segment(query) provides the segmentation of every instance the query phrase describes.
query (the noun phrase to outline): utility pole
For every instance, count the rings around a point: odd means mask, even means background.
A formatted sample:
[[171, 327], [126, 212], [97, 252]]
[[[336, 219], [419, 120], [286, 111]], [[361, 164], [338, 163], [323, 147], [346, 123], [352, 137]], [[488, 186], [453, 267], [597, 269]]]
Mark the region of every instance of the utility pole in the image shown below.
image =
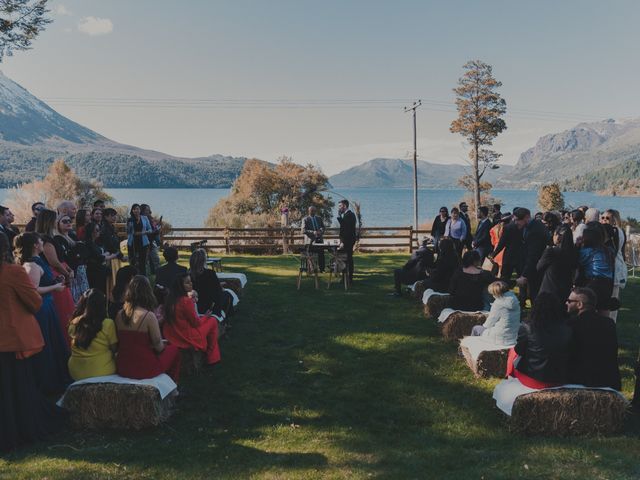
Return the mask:
[[419, 242], [417, 230], [418, 230], [418, 192], [417, 169], [417, 139], [416, 116], [416, 111], [419, 106], [421, 106], [421, 99], [413, 102], [412, 106], [403, 108], [405, 113], [409, 112], [413, 112], [413, 132], [414, 140], [413, 142], [414, 146], [413, 153], [414, 175], [414, 228], [416, 231], [416, 242], [417, 248]]

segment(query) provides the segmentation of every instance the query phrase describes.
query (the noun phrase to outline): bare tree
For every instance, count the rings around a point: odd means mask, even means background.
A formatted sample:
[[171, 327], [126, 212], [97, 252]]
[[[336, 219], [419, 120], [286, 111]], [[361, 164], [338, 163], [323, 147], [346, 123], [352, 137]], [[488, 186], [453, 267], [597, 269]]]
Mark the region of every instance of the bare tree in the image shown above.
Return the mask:
[[47, 5], [48, 0], [0, 0], [0, 63], [5, 56], [11, 56], [14, 51], [25, 50], [29, 49], [33, 40], [52, 20], [47, 17], [48, 10]]
[[480, 205], [480, 181], [487, 168], [497, 168], [496, 164], [501, 155], [485, 147], [490, 146], [497, 135], [507, 128], [505, 121], [501, 118], [506, 112], [506, 103], [496, 90], [503, 84], [493, 77], [491, 66], [479, 60], [473, 60], [463, 66], [465, 73], [458, 81], [458, 85], [455, 89], [458, 118], [453, 121], [450, 128], [451, 133], [459, 133], [464, 136], [471, 147], [470, 156], [472, 169], [471, 174], [474, 198], [476, 209], [475, 214], [477, 219], [477, 209]]

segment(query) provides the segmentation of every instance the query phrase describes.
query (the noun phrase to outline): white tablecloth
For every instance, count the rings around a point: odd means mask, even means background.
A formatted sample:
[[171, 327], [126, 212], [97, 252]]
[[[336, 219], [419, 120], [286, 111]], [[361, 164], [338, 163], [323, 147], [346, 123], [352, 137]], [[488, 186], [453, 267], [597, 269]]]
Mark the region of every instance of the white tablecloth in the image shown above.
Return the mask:
[[483, 351], [492, 351], [508, 349], [512, 348], [515, 345], [497, 345], [485, 337], [479, 336], [467, 336], [460, 341], [460, 345], [468, 348], [470, 354], [474, 361], [477, 361], [479, 354]]
[[434, 295], [445, 296], [443, 295], [448, 295], [450, 294], [446, 293], [437, 292], [432, 289], [427, 289], [423, 294], [422, 300], [423, 304], [425, 304], [426, 305], [430, 297]]
[[244, 288], [247, 283], [247, 279], [246, 275], [242, 273], [222, 272], [218, 272], [217, 275], [218, 279], [222, 281], [222, 280], [227, 279], [236, 279], [240, 280], [242, 288]]
[[459, 312], [469, 314], [479, 314], [477, 313], [488, 315], [489, 311], [477, 311], [471, 312], [465, 311], [455, 310], [451, 308], [445, 308], [441, 313], [439, 317], [438, 318], [438, 322], [440, 323], [444, 323], [448, 318], [448, 317], [457, 312]]

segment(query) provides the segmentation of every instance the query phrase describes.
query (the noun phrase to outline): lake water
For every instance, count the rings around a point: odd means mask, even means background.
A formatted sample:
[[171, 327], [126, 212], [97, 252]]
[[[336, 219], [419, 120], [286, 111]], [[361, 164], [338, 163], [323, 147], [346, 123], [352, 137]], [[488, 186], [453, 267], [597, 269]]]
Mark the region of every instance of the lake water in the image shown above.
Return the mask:
[[[115, 205], [129, 205], [133, 203], [149, 203], [156, 215], [163, 215], [174, 227], [196, 227], [203, 226], [209, 210], [217, 201], [229, 194], [229, 189], [106, 189], [116, 200]], [[329, 193], [336, 202], [342, 198], [359, 202], [362, 206], [363, 226], [407, 226], [412, 224], [413, 212], [412, 189], [378, 189], [360, 188], [358, 189], [339, 189]], [[636, 197], [618, 197], [600, 196], [587, 192], [565, 192], [565, 203], [574, 207], [586, 205], [601, 209], [614, 208], [620, 211], [623, 217], [640, 218], [640, 200]], [[440, 206], [451, 207], [459, 202], [465, 194], [465, 190], [448, 190], [424, 189], [419, 191], [419, 220], [421, 224], [432, 220], [437, 214]], [[503, 211], [509, 211], [517, 206], [530, 208], [533, 212], [537, 210], [537, 191], [507, 190], [492, 190], [492, 195], [504, 202]], [[8, 191], [0, 188], [0, 204], [5, 200]]]

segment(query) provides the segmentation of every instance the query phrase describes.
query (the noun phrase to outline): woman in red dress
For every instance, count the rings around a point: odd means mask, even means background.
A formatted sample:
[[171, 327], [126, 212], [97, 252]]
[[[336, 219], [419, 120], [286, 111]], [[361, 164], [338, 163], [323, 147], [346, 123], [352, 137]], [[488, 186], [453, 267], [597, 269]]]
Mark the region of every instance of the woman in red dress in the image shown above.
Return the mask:
[[178, 347], [167, 343], [162, 337], [158, 321], [153, 311], [156, 306], [156, 301], [148, 279], [141, 275], [136, 275], [129, 284], [126, 291], [124, 305], [116, 317], [116, 323], [119, 346], [116, 361], [117, 372], [120, 376], [137, 379], [153, 378], [165, 372], [177, 383], [179, 378], [180, 358]]
[[181, 349], [193, 349], [206, 352], [206, 364], [212, 365], [220, 361], [220, 352], [218, 344], [218, 320], [208, 312], [204, 316], [199, 316], [196, 309], [196, 295], [193, 290], [191, 276], [187, 273], [178, 276], [175, 280], [166, 299], [164, 310], [164, 321], [163, 332], [166, 339]]

